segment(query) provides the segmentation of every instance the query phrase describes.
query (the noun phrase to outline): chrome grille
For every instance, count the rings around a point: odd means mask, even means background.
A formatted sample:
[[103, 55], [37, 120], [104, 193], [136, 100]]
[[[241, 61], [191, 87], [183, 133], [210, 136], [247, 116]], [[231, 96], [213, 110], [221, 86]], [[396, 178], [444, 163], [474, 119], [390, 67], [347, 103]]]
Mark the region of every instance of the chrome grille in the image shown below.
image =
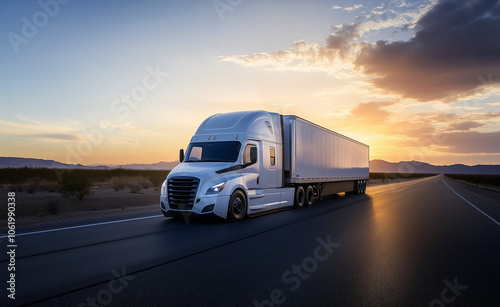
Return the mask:
[[187, 210], [191, 210], [194, 204], [199, 184], [200, 179], [193, 177], [173, 177], [168, 180], [168, 201], [170, 208], [175, 209]]

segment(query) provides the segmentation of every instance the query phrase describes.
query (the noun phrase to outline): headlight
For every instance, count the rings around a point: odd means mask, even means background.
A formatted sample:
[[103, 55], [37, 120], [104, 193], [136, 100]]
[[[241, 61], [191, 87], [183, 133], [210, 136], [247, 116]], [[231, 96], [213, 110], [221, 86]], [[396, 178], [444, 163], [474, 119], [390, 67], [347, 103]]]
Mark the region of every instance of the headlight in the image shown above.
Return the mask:
[[206, 195], [215, 194], [216, 194], [220, 193], [223, 189], [224, 187], [226, 182], [222, 182], [222, 183], [217, 184], [213, 186], [207, 190]]
[[166, 195], [167, 193], [167, 180], [165, 180], [162, 185], [161, 189], [161, 193], [162, 195]]

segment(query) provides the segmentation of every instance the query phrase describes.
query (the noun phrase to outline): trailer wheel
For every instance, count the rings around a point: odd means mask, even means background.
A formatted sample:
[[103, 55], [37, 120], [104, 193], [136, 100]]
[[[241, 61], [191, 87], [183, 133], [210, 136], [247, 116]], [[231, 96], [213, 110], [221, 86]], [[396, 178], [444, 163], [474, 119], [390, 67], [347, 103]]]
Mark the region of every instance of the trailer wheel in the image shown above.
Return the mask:
[[357, 181], [354, 181], [353, 186], [353, 190], [352, 194], [354, 195], [358, 195], [360, 190], [359, 185], [360, 187], [360, 185], [359, 181], [355, 180]]
[[227, 215], [229, 220], [233, 222], [241, 220], [246, 216], [247, 206], [246, 198], [245, 197], [244, 193], [239, 190], [236, 190], [232, 195], [229, 202], [228, 207], [228, 213]]
[[294, 208], [301, 208], [304, 206], [305, 200], [305, 191], [303, 187], [301, 186], [297, 186], [295, 192], [294, 204]]
[[310, 185], [309, 184], [306, 188], [305, 193], [305, 201], [304, 205], [307, 207], [313, 205], [314, 201], [314, 190], [312, 186]]
[[365, 194], [366, 193], [367, 181], [368, 180], [363, 180], [362, 194]]

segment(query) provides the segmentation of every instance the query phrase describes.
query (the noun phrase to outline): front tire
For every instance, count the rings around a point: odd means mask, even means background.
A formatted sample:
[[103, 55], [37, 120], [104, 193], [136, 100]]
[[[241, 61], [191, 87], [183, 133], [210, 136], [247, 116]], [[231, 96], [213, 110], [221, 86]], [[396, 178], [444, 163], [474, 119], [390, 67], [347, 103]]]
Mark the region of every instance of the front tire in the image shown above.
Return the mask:
[[239, 190], [236, 190], [231, 196], [228, 206], [228, 213], [227, 215], [229, 220], [233, 222], [242, 220], [245, 218], [247, 211], [247, 203], [246, 198], [243, 192]]

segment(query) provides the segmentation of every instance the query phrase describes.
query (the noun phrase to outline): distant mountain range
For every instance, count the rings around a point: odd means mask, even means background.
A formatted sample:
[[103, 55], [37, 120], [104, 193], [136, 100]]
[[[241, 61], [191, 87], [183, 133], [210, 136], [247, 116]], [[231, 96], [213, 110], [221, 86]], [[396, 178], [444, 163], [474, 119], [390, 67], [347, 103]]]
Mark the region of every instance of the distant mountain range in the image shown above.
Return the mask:
[[161, 162], [150, 164], [135, 164], [113, 165], [93, 165], [71, 164], [62, 163], [52, 160], [48, 160], [28, 158], [6, 157], [0, 157], [0, 168], [19, 168], [23, 167], [42, 168], [71, 169], [111, 169], [118, 168], [144, 170], [171, 170], [180, 162]]
[[395, 163], [377, 159], [377, 160], [370, 160], [370, 172], [387, 173], [418, 173], [441, 174], [439, 173], [448, 174], [500, 174], [500, 165], [479, 165], [469, 166], [461, 164], [447, 165], [434, 165], [422, 162], [414, 161], [403, 161]]
[[[479, 165], [469, 166], [461, 164], [447, 165], [434, 165], [422, 162], [414, 161], [403, 161], [395, 163], [377, 159], [370, 161], [370, 172], [387, 173], [434, 173], [457, 174], [500, 174], [500, 165]], [[22, 167], [45, 168], [70, 169], [111, 169], [118, 168], [144, 170], [170, 170], [180, 163], [176, 161], [170, 162], [161, 162], [150, 164], [135, 164], [113, 165], [93, 165], [67, 164], [51, 160], [36, 159], [28, 158], [6, 157], [0, 157], [0, 168], [18, 168]]]

